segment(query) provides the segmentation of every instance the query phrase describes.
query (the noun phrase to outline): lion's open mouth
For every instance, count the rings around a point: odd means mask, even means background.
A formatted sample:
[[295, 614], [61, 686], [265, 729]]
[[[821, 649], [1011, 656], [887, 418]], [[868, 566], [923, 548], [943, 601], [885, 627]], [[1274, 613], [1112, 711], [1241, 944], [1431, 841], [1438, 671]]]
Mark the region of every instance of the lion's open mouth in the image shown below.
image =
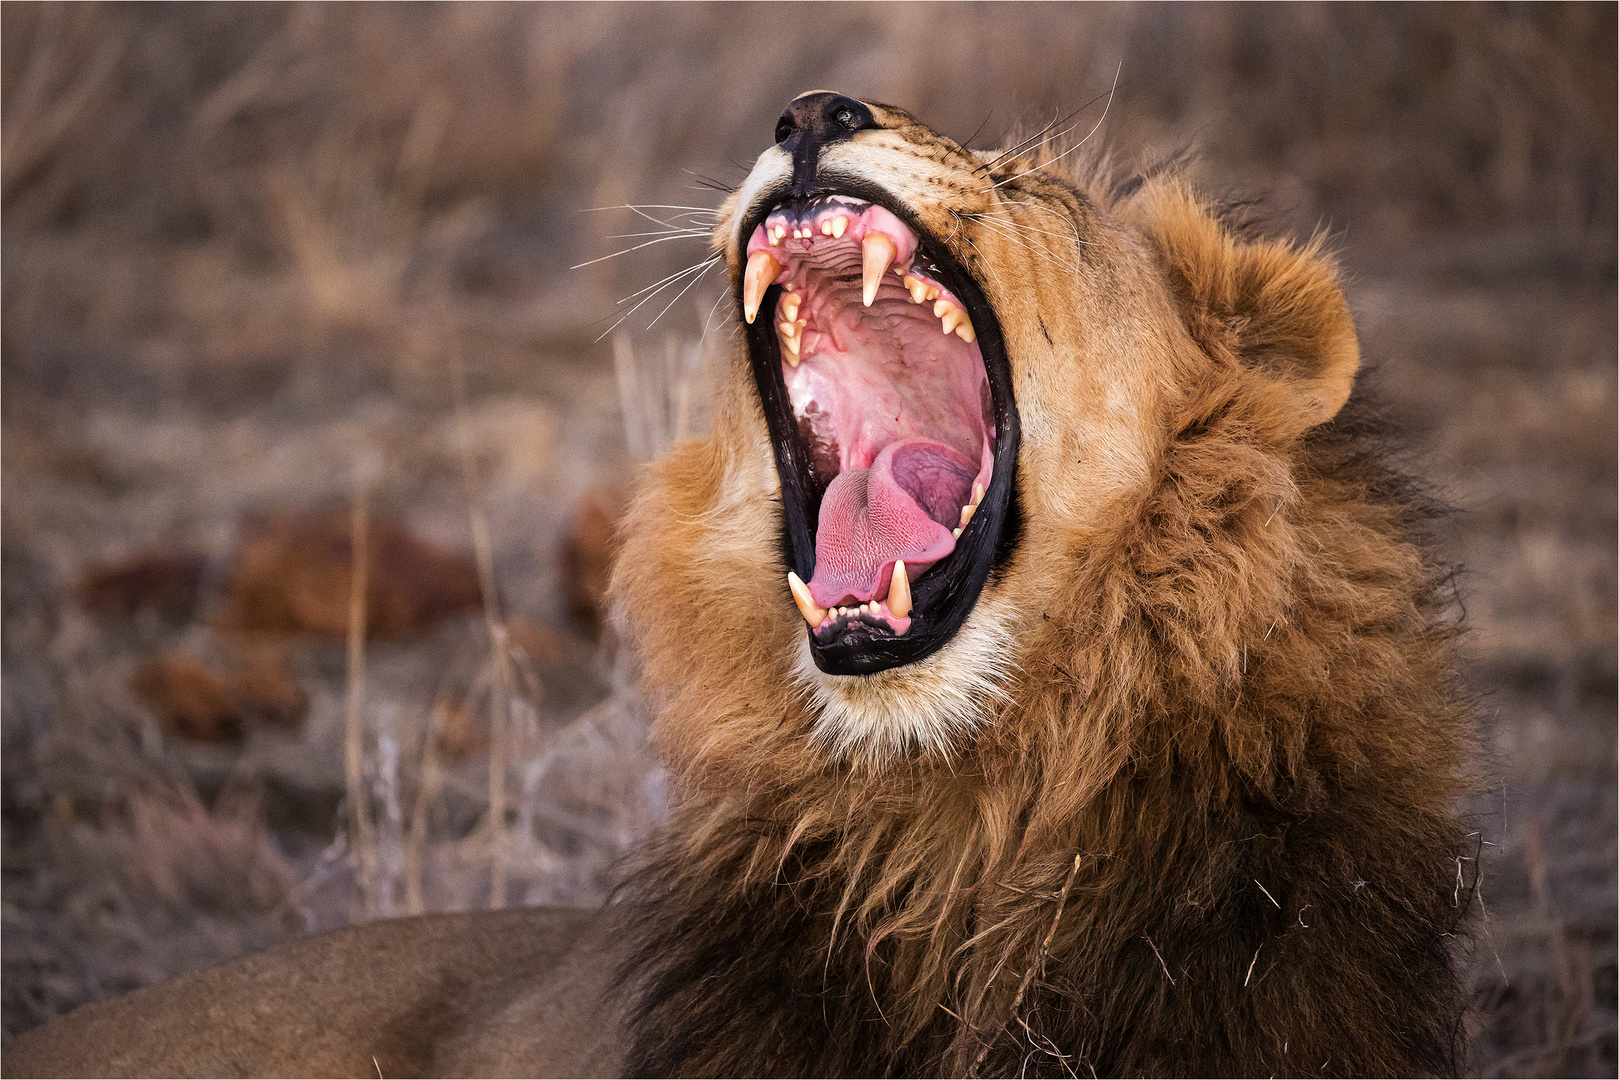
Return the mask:
[[1006, 522], [1017, 441], [1017, 421], [998, 324], [975, 280], [932, 239], [877, 200], [841, 193], [768, 205], [746, 232], [743, 302], [754, 369], [774, 442], [792, 563], [789, 586], [808, 625], [816, 665], [835, 674], [867, 673], [920, 659], [950, 640], [971, 610], [996, 558]]

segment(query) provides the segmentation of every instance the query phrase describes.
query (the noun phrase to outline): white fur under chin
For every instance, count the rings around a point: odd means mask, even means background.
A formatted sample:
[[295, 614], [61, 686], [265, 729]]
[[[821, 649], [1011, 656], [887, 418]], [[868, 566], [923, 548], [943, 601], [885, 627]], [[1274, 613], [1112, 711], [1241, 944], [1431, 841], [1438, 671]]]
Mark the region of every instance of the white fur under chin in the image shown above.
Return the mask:
[[982, 597], [951, 642], [921, 661], [867, 675], [833, 675], [816, 668], [807, 638], [802, 640], [794, 674], [808, 695], [815, 718], [812, 740], [830, 755], [878, 768], [911, 753], [949, 757], [990, 716], [997, 705], [1011, 701], [1005, 687], [1014, 673], [1011, 607]]

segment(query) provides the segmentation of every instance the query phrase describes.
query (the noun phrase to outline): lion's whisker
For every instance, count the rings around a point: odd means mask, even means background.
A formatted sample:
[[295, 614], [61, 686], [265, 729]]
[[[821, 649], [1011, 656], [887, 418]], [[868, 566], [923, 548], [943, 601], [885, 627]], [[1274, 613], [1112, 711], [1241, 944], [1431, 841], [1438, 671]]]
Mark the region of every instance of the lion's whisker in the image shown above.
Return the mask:
[[702, 272], [720, 260], [719, 256], [715, 255], [699, 263], [672, 274], [658, 282], [626, 297], [618, 303], [623, 303], [642, 293], [647, 294], [615, 321], [600, 335], [594, 340], [599, 342], [619, 326], [636, 311], [684, 276], [695, 274], [694, 281], [702, 276]]
[[718, 260], [719, 255], [712, 255], [700, 262], [686, 267], [619, 299], [615, 306], [625, 303], [647, 292], [657, 290], [670, 284], [682, 276]]
[[570, 266], [569, 270], [576, 270], [590, 266], [624, 254], [635, 252], [654, 245], [671, 240], [692, 239], [691, 235], [683, 234], [662, 236], [611, 254]]
[[682, 288], [664, 309], [648, 323], [647, 329], [651, 329], [684, 295], [704, 277], [708, 269], [717, 263], [719, 259], [715, 258], [701, 264], [702, 269], [693, 276], [691, 280]]
[[982, 215], [970, 214], [966, 216], [976, 220], [987, 229], [1036, 256], [1049, 258], [1057, 262], [1066, 269], [1074, 272], [1078, 270], [1077, 264], [1066, 263], [1055, 253], [1043, 245], [1038, 250], [1018, 237], [1015, 232], [1016, 226], [1007, 223], [993, 222], [987, 219]]
[[1103, 123], [1110, 109], [1114, 94], [1117, 88], [1119, 74], [1122, 70], [1122, 59], [1116, 70], [1113, 85], [1107, 95], [1108, 99], [1102, 115], [1087, 135], [1072, 147], [1060, 154], [1036, 167], [991, 185], [998, 188], [1041, 169], [1047, 168], [1081, 147], [1093, 136]]

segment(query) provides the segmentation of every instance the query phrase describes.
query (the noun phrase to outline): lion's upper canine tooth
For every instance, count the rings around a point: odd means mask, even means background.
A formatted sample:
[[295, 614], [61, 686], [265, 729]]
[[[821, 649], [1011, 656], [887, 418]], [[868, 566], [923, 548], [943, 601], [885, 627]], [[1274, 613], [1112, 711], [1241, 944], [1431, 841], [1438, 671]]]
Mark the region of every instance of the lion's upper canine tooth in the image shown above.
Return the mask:
[[754, 322], [766, 291], [781, 269], [781, 264], [766, 251], [760, 250], [755, 252], [749, 257], [744, 277], [744, 312], [746, 321], [750, 324]]
[[810, 626], [817, 627], [827, 616], [827, 611], [817, 606], [804, 582], [794, 572], [789, 571], [787, 575], [788, 584], [796, 605]]
[[904, 618], [909, 615], [911, 608], [911, 598], [908, 579], [903, 560], [897, 560], [894, 566], [887, 601], [888, 608], [895, 617]]
[[862, 289], [863, 306], [870, 307], [875, 298], [882, 278], [897, 254], [897, 247], [893, 240], [881, 232], [872, 232], [867, 234], [862, 243], [863, 280]]

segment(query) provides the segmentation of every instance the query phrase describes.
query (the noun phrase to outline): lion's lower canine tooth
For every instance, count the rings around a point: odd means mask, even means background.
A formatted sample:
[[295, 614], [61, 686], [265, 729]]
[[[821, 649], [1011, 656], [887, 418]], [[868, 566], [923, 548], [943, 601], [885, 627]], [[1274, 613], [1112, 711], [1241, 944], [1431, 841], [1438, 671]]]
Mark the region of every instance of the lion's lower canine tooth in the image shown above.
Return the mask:
[[781, 264], [767, 252], [762, 250], [755, 252], [749, 257], [744, 277], [744, 312], [746, 321], [750, 324], [754, 322], [766, 291], [781, 269]]
[[862, 244], [863, 279], [862, 294], [863, 305], [869, 308], [875, 299], [881, 279], [897, 254], [897, 248], [893, 240], [883, 233], [873, 232], [866, 236]]
[[890, 611], [895, 617], [902, 618], [909, 616], [911, 608], [911, 597], [908, 579], [903, 561], [899, 560], [894, 565], [887, 602]]
[[828, 612], [816, 605], [806, 585], [794, 572], [789, 571], [787, 575], [788, 584], [796, 605], [810, 626], [815, 627], [825, 620]]

